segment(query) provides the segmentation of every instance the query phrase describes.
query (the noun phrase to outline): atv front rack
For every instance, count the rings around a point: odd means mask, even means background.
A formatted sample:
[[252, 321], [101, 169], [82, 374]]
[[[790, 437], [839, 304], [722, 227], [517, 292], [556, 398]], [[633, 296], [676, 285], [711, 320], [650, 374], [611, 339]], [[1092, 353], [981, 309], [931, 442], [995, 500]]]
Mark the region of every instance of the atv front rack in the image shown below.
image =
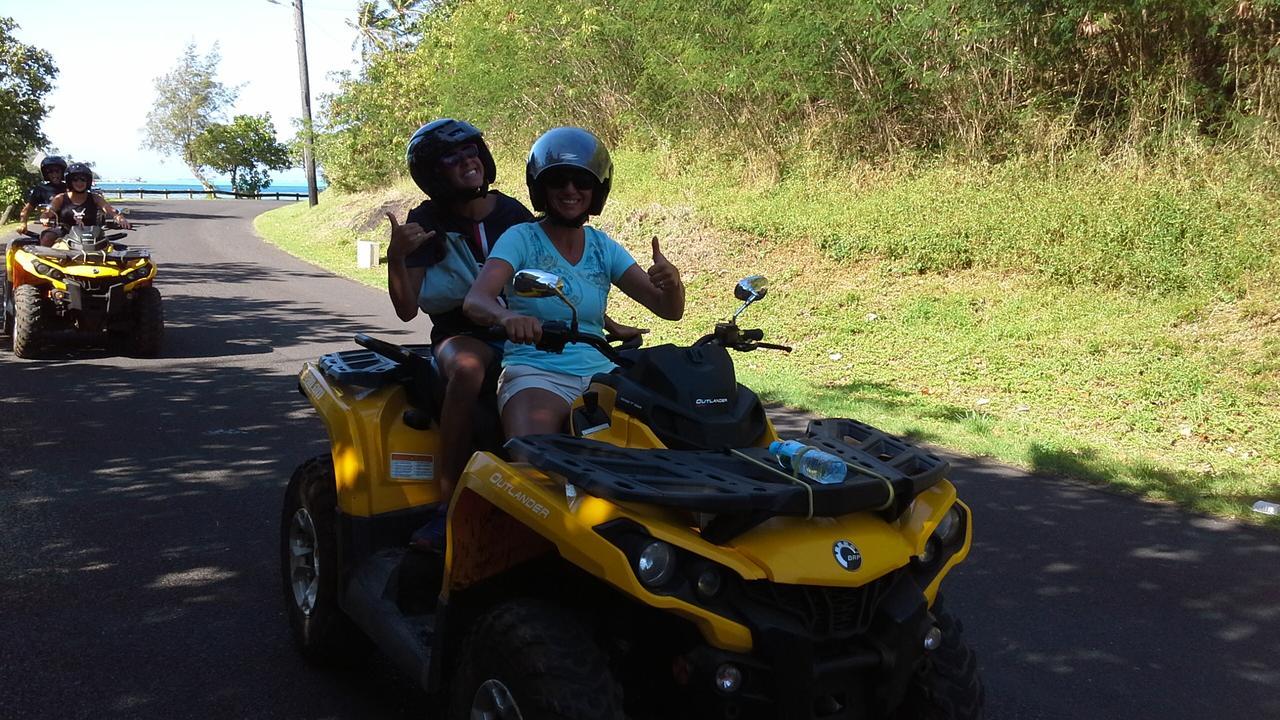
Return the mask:
[[100, 258], [102, 262], [114, 261], [119, 262], [142, 258], [148, 258], [152, 255], [150, 248], [145, 246], [130, 246], [116, 245], [114, 250], [87, 250], [56, 248], [45, 247], [36, 245], [29, 245], [24, 247], [25, 252], [40, 257], [65, 261], [87, 261], [91, 258], [96, 259]]
[[[712, 451], [623, 448], [591, 440], [560, 435], [531, 436], [509, 440], [506, 448], [545, 472], [557, 475], [589, 494], [613, 501], [643, 503], [714, 515], [714, 519], [703, 527], [702, 536], [707, 540], [721, 545], [773, 516], [832, 517], [871, 510], [895, 519], [919, 492], [941, 480], [948, 466], [944, 461], [855, 421], [815, 421], [835, 424], [814, 429], [801, 441], [840, 455], [851, 468], [844, 482], [829, 486], [787, 475], [765, 448], [754, 447], [730, 451]], [[865, 448], [844, 441], [846, 437]]]

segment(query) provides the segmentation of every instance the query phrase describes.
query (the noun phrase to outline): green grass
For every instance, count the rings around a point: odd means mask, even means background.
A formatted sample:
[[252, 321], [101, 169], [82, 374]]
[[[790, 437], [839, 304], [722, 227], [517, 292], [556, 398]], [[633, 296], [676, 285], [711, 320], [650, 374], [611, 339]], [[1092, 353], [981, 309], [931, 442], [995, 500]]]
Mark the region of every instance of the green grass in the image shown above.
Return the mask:
[[[621, 151], [611, 204], [599, 222], [647, 266], [650, 237], [657, 235], [689, 284], [689, 307], [681, 324], [665, 323], [616, 293], [611, 316], [654, 328], [651, 342], [690, 341], [736, 308], [731, 290], [738, 277], [758, 272], [771, 278], [771, 294], [742, 318], [794, 352], [736, 355], [740, 380], [768, 399], [829, 416], [851, 416], [911, 438], [1033, 469], [1108, 485], [1213, 514], [1268, 522], [1247, 509], [1254, 500], [1280, 498], [1280, 493], [1280, 291], [1272, 278], [1277, 221], [1263, 211], [1277, 200], [1275, 188], [1246, 170], [1207, 166], [1200, 171], [1108, 168], [1099, 164], [1043, 171], [1027, 166], [922, 168], [755, 181], [734, 171], [684, 167], [670, 157]], [[355, 270], [354, 239], [386, 237], [384, 205], [404, 211], [421, 197], [411, 184], [384, 192], [346, 196], [327, 191], [315, 211], [298, 204], [267, 213], [256, 221], [260, 233], [298, 256], [373, 285], [385, 285], [385, 272]], [[508, 158], [500, 164], [500, 177], [521, 177]], [[1037, 238], [1056, 227], [1051, 244]]]
[[357, 267], [356, 240], [372, 240], [380, 242], [383, 263], [389, 236], [389, 224], [383, 215], [387, 210], [394, 211], [402, 222], [408, 210], [421, 201], [421, 193], [410, 183], [402, 183], [390, 190], [376, 193], [339, 194], [328, 190], [321, 195], [321, 201], [314, 209], [301, 201], [258, 216], [253, 225], [261, 235], [291, 254], [336, 273], [376, 287], [386, 288], [386, 272], [384, 268], [362, 269]]

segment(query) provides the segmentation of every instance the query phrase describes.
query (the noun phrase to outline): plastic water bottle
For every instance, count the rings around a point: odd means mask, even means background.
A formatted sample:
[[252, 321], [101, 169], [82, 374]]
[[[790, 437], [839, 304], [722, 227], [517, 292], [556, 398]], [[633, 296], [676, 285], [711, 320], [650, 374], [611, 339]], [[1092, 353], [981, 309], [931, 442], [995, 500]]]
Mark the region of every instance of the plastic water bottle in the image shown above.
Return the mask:
[[565, 490], [566, 504], [571, 511], [576, 510], [577, 506], [579, 503], [581, 494], [578, 488], [573, 483], [565, 481]]
[[797, 475], [802, 475], [820, 484], [838, 484], [844, 481], [848, 469], [841, 458], [796, 441], [773, 441], [769, 447], [769, 452]]
[[1260, 500], [1253, 504], [1252, 509], [1256, 512], [1267, 515], [1280, 515], [1280, 505], [1266, 501]]

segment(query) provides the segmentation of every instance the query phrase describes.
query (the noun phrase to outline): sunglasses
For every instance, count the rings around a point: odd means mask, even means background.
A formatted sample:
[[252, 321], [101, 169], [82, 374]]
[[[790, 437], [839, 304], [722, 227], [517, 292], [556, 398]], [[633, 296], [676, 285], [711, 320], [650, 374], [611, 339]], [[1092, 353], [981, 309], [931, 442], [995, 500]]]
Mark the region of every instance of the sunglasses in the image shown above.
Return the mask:
[[565, 188], [571, 183], [579, 190], [594, 190], [599, 184], [595, 177], [590, 173], [583, 170], [573, 169], [574, 170], [559, 171], [553, 170], [547, 173], [543, 181], [546, 186], [554, 190], [560, 190]]
[[91, 181], [91, 179], [81, 175], [76, 175], [69, 178], [68, 179], [69, 182], [85, 182], [87, 183]]
[[479, 150], [477, 146], [473, 144], [468, 144], [440, 157], [440, 163], [447, 167], [453, 167], [467, 160], [475, 158], [479, 156]]

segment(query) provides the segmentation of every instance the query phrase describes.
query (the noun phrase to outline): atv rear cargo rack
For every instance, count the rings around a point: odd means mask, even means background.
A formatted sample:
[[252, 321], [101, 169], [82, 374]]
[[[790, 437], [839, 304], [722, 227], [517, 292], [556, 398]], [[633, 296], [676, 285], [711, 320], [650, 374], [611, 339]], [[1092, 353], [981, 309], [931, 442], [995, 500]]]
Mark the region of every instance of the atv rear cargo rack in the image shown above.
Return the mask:
[[524, 457], [537, 468], [559, 476], [589, 494], [613, 501], [646, 503], [716, 516], [702, 530], [704, 539], [721, 545], [773, 516], [830, 517], [873, 510], [895, 519], [918, 493], [942, 479], [948, 467], [944, 461], [863, 424], [847, 420], [814, 421], [801, 441], [840, 456], [851, 468], [844, 482], [833, 485], [820, 484], [786, 474], [765, 448], [756, 447], [722, 451], [623, 448], [583, 438], [552, 434], [510, 439], [505, 447], [514, 455]]
[[[370, 388], [376, 388], [403, 379], [409, 371], [399, 362], [369, 349], [353, 349], [324, 354], [319, 360], [319, 366], [324, 374], [335, 381]], [[431, 358], [431, 345], [411, 344], [402, 347], [427, 359]]]

